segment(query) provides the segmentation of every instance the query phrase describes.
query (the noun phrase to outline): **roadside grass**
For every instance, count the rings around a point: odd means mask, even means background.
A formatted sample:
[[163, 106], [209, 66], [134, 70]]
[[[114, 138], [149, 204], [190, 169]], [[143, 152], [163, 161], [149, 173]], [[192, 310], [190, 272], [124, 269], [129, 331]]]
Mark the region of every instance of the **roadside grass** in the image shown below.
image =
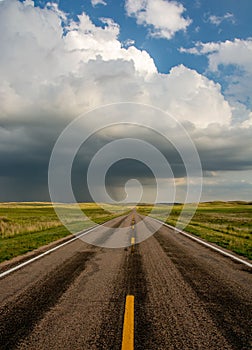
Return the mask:
[[[252, 203], [242, 202], [236, 202], [218, 202], [200, 203], [190, 222], [185, 225], [186, 218], [191, 215], [192, 205], [186, 205], [176, 204], [172, 206], [164, 205], [158, 205], [152, 212], [153, 205], [138, 205], [137, 209], [140, 214], [147, 215], [152, 211], [151, 215], [174, 226], [181, 227], [186, 231], [239, 254], [252, 260]], [[46, 203], [4, 203], [0, 204], [0, 262], [7, 260], [19, 255], [35, 249], [71, 234], [59, 220], [51, 203]], [[59, 209], [62, 215], [66, 217], [69, 226], [76, 232], [86, 229], [92, 226], [96, 223], [101, 224], [113, 218], [127, 213], [132, 208], [123, 206], [101, 205], [93, 203], [81, 203], [80, 207], [87, 217], [84, 222], [80, 217], [74, 206], [70, 205], [59, 205]], [[182, 208], [184, 208], [183, 216], [179, 218]], [[167, 210], [171, 211], [167, 218]]]
[[[0, 262], [4, 261], [33, 250], [59, 239], [67, 236], [71, 234], [67, 228], [61, 223], [57, 216], [51, 203], [0, 203]], [[101, 224], [115, 217], [122, 215], [127, 209], [119, 206], [103, 205], [103, 207], [93, 203], [81, 203], [80, 208], [86, 214], [86, 219], [81, 218], [73, 205], [59, 205], [59, 209], [62, 215], [66, 215], [68, 226], [76, 232], [86, 229], [96, 224]]]
[[[178, 218], [184, 205], [178, 205], [170, 206], [171, 211], [169, 216], [166, 219], [167, 206], [163, 205], [159, 205], [151, 215], [173, 226], [184, 229], [186, 231], [234, 252], [247, 258], [252, 259], [252, 203], [239, 201], [229, 202], [217, 202], [200, 203], [195, 213], [189, 223], [185, 224], [186, 217], [190, 215], [192, 209], [190, 205], [185, 205], [183, 217]], [[151, 211], [152, 207], [151, 205], [139, 206], [138, 207], [138, 212], [147, 215]]]

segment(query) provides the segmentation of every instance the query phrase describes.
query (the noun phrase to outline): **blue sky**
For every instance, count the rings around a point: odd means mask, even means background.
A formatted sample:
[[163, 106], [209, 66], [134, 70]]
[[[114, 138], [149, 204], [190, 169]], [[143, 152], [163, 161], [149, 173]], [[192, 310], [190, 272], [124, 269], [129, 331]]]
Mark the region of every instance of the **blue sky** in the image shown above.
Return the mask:
[[[252, 2], [248, 0], [185, 0], [181, 1], [159, 0], [125, 0], [121, 1], [103, 0], [61, 0], [49, 2], [38, 0], [0, 0], [0, 76], [0, 162], [0, 200], [49, 200], [47, 177], [48, 165], [53, 146], [64, 128], [79, 115], [104, 105], [125, 102], [151, 105], [171, 115], [186, 128], [198, 151], [202, 164], [204, 186], [201, 200], [223, 199], [227, 200], [238, 199], [251, 200], [252, 192], [252, 33], [251, 23]], [[148, 191], [153, 192], [153, 181], [149, 173], [132, 165], [132, 174], [117, 167], [112, 171], [111, 190], [115, 196], [122, 191], [126, 180], [132, 176], [145, 184]], [[145, 134], [144, 141], [153, 142], [166, 152], [165, 156], [170, 160], [178, 192], [177, 201], [183, 201], [186, 175], [181, 170], [176, 154], [155, 137]], [[97, 146], [117, 137], [127, 137], [128, 131], [120, 132], [116, 129], [99, 136], [90, 144], [86, 154], [91, 157]], [[146, 118], [143, 108], [136, 113], [136, 121], [144, 125]], [[167, 124], [157, 117], [153, 122], [153, 128]], [[83, 189], [81, 200], [89, 199], [87, 190]], [[84, 170], [89, 166], [84, 154], [82, 159]], [[93, 116], [96, 124], [100, 123], [98, 116]], [[79, 178], [77, 189], [84, 179]], [[184, 143], [178, 136], [178, 143]], [[123, 118], [123, 110], [118, 122]], [[91, 126], [86, 123], [85, 130]]]

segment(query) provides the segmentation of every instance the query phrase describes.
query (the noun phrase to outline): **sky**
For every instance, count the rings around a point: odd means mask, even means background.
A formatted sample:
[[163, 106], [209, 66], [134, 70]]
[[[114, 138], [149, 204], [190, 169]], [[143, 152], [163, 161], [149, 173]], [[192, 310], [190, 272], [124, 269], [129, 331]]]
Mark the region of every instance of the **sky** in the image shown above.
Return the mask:
[[[91, 113], [83, 122], [79, 133], [84, 135], [92, 126], [96, 131], [104, 119], [100, 112], [96, 112], [101, 106], [128, 102], [137, 103], [131, 121], [140, 125], [111, 126], [96, 132], [80, 148], [74, 159], [72, 174], [72, 182], [75, 195], [80, 202], [92, 200], [87, 185], [87, 172], [89, 164], [99, 149], [119, 138], [135, 137], [155, 146], [163, 153], [171, 168], [176, 186], [175, 201], [185, 201], [187, 172], [177, 149], [183, 143], [184, 137], [177, 129], [178, 125], [172, 129], [168, 115], [172, 115], [186, 131], [195, 145], [201, 161], [203, 178], [202, 201], [215, 200], [252, 200], [252, 33], [251, 22], [252, 0], [186, 0], [180, 1], [158, 0], [61, 0], [49, 2], [41, 0], [0, 0], [0, 201], [50, 201], [48, 186], [48, 165], [56, 141], [66, 127], [80, 115]], [[155, 171], [137, 159], [120, 159], [118, 151], [115, 155], [115, 162], [108, 171], [106, 179], [106, 189], [114, 200], [124, 200], [126, 183], [133, 199], [139, 195], [139, 182], [143, 185], [144, 201], [152, 201], [156, 192]], [[166, 202], [171, 201], [165, 190], [172, 176], [164, 171], [160, 176], [161, 195], [159, 201]], [[110, 110], [111, 118], [118, 118], [118, 123], [123, 121], [130, 109], [126, 104]], [[146, 104], [161, 111], [155, 114], [146, 112]], [[62, 151], [66, 155], [72, 150], [69, 143]], [[167, 139], [158, 134], [156, 130], [164, 130]], [[191, 184], [196, 186], [199, 180], [196, 175]], [[176, 146], [169, 141], [176, 134]], [[103, 201], [103, 197], [97, 192], [97, 200]], [[135, 178], [138, 182], [126, 182]], [[149, 129], [145, 129], [147, 118]], [[160, 166], [153, 161], [153, 167]], [[190, 163], [190, 155], [186, 162]]]

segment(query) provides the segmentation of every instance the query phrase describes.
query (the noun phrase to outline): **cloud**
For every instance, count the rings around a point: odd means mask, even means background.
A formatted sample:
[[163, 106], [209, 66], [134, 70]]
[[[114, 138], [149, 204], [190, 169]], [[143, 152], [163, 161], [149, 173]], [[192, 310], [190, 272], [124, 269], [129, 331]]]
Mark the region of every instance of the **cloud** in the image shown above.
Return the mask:
[[101, 5], [105, 6], [108, 4], [103, 0], [91, 0], [91, 3], [93, 7], [98, 6], [96, 5]]
[[[1, 163], [0, 184], [4, 189], [1, 193], [1, 200], [30, 199], [48, 199], [47, 188], [47, 168], [51, 150], [55, 141], [64, 127], [78, 115], [105, 104], [126, 101], [155, 105], [173, 115], [186, 126], [196, 144], [203, 159], [208, 159], [203, 168], [208, 171], [251, 168], [251, 151], [249, 147], [251, 131], [251, 119], [242, 120], [235, 130], [231, 126], [232, 108], [221, 93], [221, 86], [196, 71], [181, 65], [172, 68], [168, 74], [159, 74], [153, 60], [147, 52], [136, 48], [133, 42], [126, 49], [119, 40], [120, 26], [110, 19], [103, 18], [99, 27], [84, 13], [75, 21], [71, 21], [55, 6], [49, 5], [42, 9], [34, 6], [31, 1], [23, 3], [13, 0], [0, 2], [0, 54], [0, 157]], [[115, 134], [110, 130], [107, 135], [101, 135], [92, 143], [83, 160], [83, 167], [86, 168], [97, 146], [102, 145], [112, 139]], [[167, 157], [174, 162], [174, 172], [178, 178], [185, 175], [176, 157], [164, 147], [160, 145]], [[132, 120], [144, 123], [147, 117], [143, 112], [132, 116]], [[212, 51], [209, 44], [206, 55], [217, 54], [220, 50], [219, 45]], [[116, 129], [116, 135], [124, 137], [127, 133], [124, 127], [120, 134]], [[139, 170], [138, 177], [148, 183], [144, 174]], [[156, 117], [155, 125], [166, 126]], [[152, 134], [146, 139], [159, 143]], [[83, 190], [82, 200], [87, 199], [89, 195]], [[30, 193], [27, 189], [31, 183], [35, 184]], [[115, 175], [118, 179], [123, 177], [119, 170]], [[83, 178], [78, 183], [81, 189]]]
[[251, 59], [252, 53], [252, 38], [242, 39], [237, 39], [237, 38], [232, 41], [228, 40], [221, 42], [210, 42], [206, 43], [198, 42], [194, 48], [188, 49], [181, 48], [180, 51], [199, 55], [207, 55], [209, 60], [209, 67], [212, 71], [216, 71], [220, 65], [229, 65], [231, 64], [239, 66], [249, 72], [252, 72], [252, 63]]
[[95, 26], [88, 16], [84, 13], [78, 17], [78, 21], [71, 21], [65, 28], [65, 36], [62, 26], [61, 15], [50, 6], [43, 9], [12, 0], [1, 5], [0, 18], [0, 31], [4, 34], [1, 39], [0, 73], [2, 78], [0, 83], [1, 99], [0, 111], [2, 120], [18, 119], [20, 115], [33, 115], [35, 109], [37, 115], [55, 113], [76, 115], [87, 110], [103, 104], [120, 101], [133, 101], [157, 105], [175, 115], [182, 121], [186, 120], [200, 127], [205, 127], [211, 123], [217, 122], [224, 125], [228, 124], [231, 116], [231, 111], [220, 90], [220, 86], [200, 74], [181, 65], [173, 68], [169, 74], [159, 74], [153, 60], [146, 51], [142, 51], [133, 46], [124, 49], [118, 39], [120, 28], [113, 20], [105, 18], [101, 19], [102, 26]]
[[151, 82], [152, 88], [149, 94], [151, 98], [151, 103], [155, 104], [155, 100], [159, 94], [164, 96], [159, 98], [159, 106], [168, 111], [181, 121], [188, 121], [198, 127], [203, 128], [212, 123], [218, 123], [221, 125], [228, 125], [231, 118], [231, 111], [230, 107], [221, 94], [221, 89], [219, 85], [208, 79], [194, 70], [188, 68], [183, 65], [180, 65], [172, 68], [169, 74], [156, 76]]
[[183, 30], [185, 31], [192, 21], [188, 18], [185, 18], [182, 16], [185, 11], [183, 5], [175, 1], [159, 0], [143, 0], [139, 1], [131, 0], [126, 0], [125, 6], [127, 15], [136, 18], [138, 24], [146, 26], [150, 28], [150, 35], [157, 38], [161, 38], [170, 39], [174, 36], [177, 31]]
[[211, 15], [208, 17], [208, 21], [212, 24], [219, 26], [223, 21], [227, 21], [233, 24], [235, 24], [236, 21], [234, 15], [232, 13], [228, 12], [225, 15], [221, 16]]
[[[252, 89], [252, 38], [242, 39], [235, 38], [233, 41], [227, 40], [223, 42], [210, 42], [206, 43], [198, 42], [194, 47], [187, 49], [181, 48], [180, 51], [196, 55], [206, 55], [209, 63], [208, 69], [215, 74], [222, 75], [222, 78], [225, 82], [226, 87], [224, 91], [226, 96], [234, 109], [234, 114], [239, 114], [243, 113], [244, 115], [248, 114], [252, 107], [252, 97], [251, 93]], [[244, 113], [244, 105], [248, 110]]]
[[131, 39], [128, 39], [123, 42], [124, 47], [134, 46], [133, 45], [135, 44], [135, 40]]
[[248, 118], [243, 121], [242, 126], [242, 127], [247, 128], [252, 128], [252, 112], [250, 112]]
[[96, 5], [101, 5], [105, 6], [108, 4], [103, 0], [91, 0], [91, 3], [93, 7], [98, 6]]

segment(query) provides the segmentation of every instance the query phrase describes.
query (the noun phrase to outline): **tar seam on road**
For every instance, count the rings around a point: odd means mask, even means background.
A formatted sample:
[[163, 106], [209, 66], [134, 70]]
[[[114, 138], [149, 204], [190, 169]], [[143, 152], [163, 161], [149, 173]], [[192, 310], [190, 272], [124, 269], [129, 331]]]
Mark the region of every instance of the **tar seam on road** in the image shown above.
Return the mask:
[[252, 264], [231, 254], [223, 250], [195, 237], [175, 227], [165, 223], [157, 219], [153, 218], [152, 219], [158, 222], [163, 224], [165, 226], [176, 231], [177, 232], [195, 241], [205, 246], [222, 254], [223, 255], [227, 256], [234, 260], [247, 266], [251, 268], [252, 268]]
[[92, 231], [98, 227], [100, 225], [95, 225], [95, 226], [89, 229], [88, 229], [82, 233], [80, 233], [76, 234], [76, 236], [68, 241], [61, 244], [53, 248], [49, 249], [49, 250], [26, 261], [8, 270], [7, 270], [0, 274], [0, 278], [4, 277], [9, 274], [31, 263], [54, 251], [76, 240], [86, 234]]
[[134, 348], [134, 296], [132, 295], [127, 295], [126, 299], [125, 310], [124, 318], [123, 331], [122, 346], [121, 350], [133, 350]]

